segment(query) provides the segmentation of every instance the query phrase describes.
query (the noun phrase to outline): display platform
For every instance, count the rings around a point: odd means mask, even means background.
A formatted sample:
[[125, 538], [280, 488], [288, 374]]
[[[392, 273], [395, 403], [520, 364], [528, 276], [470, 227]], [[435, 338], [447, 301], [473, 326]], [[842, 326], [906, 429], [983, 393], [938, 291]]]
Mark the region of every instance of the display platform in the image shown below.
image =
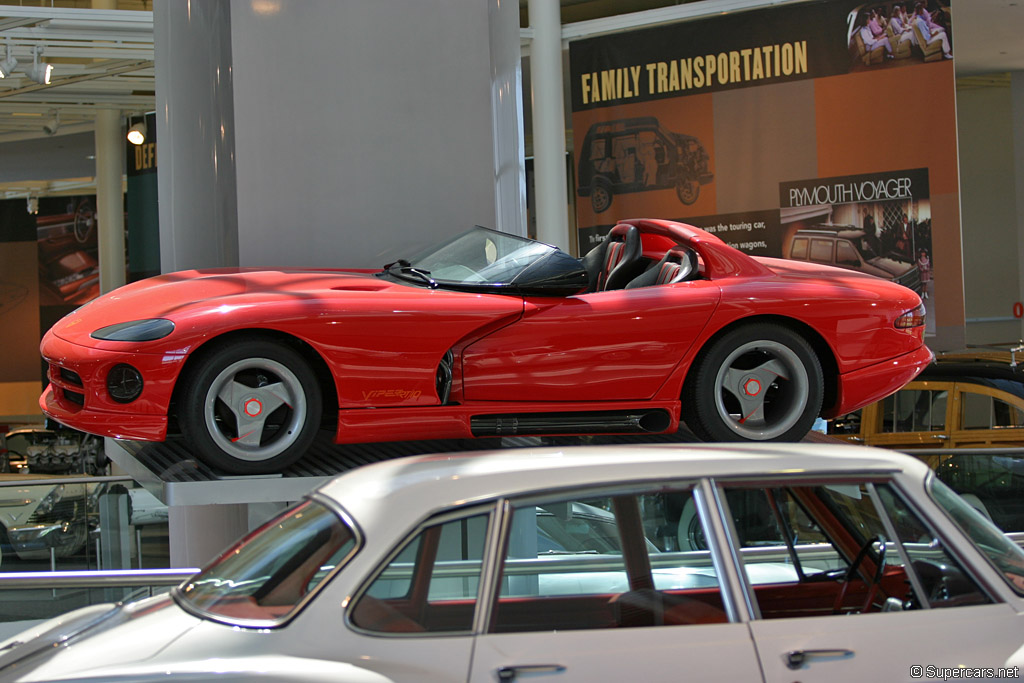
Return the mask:
[[363, 444], [336, 444], [332, 442], [332, 432], [322, 431], [304, 458], [280, 474], [235, 476], [218, 473], [192, 455], [183, 440], [173, 438], [165, 442], [143, 442], [106, 439], [106, 453], [109, 459], [168, 506], [296, 501], [321, 484], [342, 473], [368, 464], [412, 455], [526, 447], [542, 445], [568, 445], [604, 443], [698, 442], [697, 438], [686, 429], [672, 434], [612, 435], [573, 437], [515, 437], [394, 442]]
[[[670, 434], [613, 435], [434, 440], [361, 444], [336, 444], [332, 442], [333, 432], [322, 431], [304, 458], [280, 474], [234, 476], [218, 473], [191, 455], [182, 439], [173, 439], [158, 443], [106, 439], [106, 455], [117, 465], [167, 505], [195, 505], [297, 501], [314, 488], [342, 473], [367, 464], [413, 455], [541, 446], [564, 446], [592, 444], [690, 443], [700, 440], [684, 428]], [[811, 431], [803, 441], [836, 443], [836, 439]]]

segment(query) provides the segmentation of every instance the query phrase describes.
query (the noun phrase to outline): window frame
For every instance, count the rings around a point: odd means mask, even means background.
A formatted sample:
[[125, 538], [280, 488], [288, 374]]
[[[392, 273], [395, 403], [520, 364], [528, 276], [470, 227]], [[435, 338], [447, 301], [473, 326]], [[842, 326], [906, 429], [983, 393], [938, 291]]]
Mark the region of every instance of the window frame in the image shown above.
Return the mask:
[[[899, 480], [897, 469], [890, 472], [877, 472], [826, 474], [809, 473], [794, 477], [765, 477], [757, 479], [746, 476], [711, 478], [712, 494], [725, 528], [725, 541], [741, 585], [741, 596], [747, 605], [751, 620], [767, 621], [761, 614], [753, 584], [750, 581], [742, 559], [739, 538], [725, 494], [725, 489], [731, 487], [758, 489], [784, 487], [865, 484], [873, 504], [888, 537], [887, 541], [898, 553], [912, 587], [923, 609], [944, 609], [930, 605], [919, 575], [913, 566], [909, 555], [895, 530], [893, 523], [876, 489], [876, 485], [886, 485], [942, 545], [944, 549], [974, 581], [992, 604], [1006, 603], [999, 592], [994, 590], [986, 571], [980, 571], [976, 562], [965, 556], [956, 543], [950, 543], [949, 535], [937, 527], [907, 493]], [[848, 565], [852, 559], [838, 545], [837, 549]], [[865, 571], [863, 565], [858, 568], [863, 580]], [[926, 482], [935, 475], [929, 472]]]
[[[446, 510], [423, 519], [406, 533], [363, 579], [343, 610], [343, 622], [348, 629], [363, 636], [379, 638], [438, 638], [471, 636], [479, 633], [477, 627], [483, 602], [487, 594], [487, 585], [485, 577], [493, 560], [489, 555], [493, 548], [493, 539], [500, 525], [498, 510], [502, 501], [490, 501], [484, 503]], [[473, 617], [470, 629], [453, 631], [393, 632], [371, 630], [357, 625], [352, 617], [361, 599], [367, 594], [374, 583], [398, 556], [428, 528], [442, 525], [449, 522], [463, 520], [484, 514], [488, 516], [482, 551], [481, 566]], [[414, 590], [418, 565], [414, 565], [413, 575], [410, 579], [410, 593]], [[429, 579], [424, 594], [424, 605], [429, 602]]]
[[[487, 578], [487, 593], [478, 610], [479, 626], [477, 634], [500, 635], [516, 635], [516, 633], [504, 633], [495, 627], [508, 544], [515, 511], [530, 506], [542, 506], [547, 503], [560, 502], [570, 497], [576, 499], [604, 497], [636, 496], [672, 490], [681, 491], [688, 489], [694, 500], [698, 515], [709, 524], [708, 534], [714, 534], [714, 513], [707, 514], [701, 491], [705, 484], [706, 477], [688, 477], [676, 479], [642, 480], [591, 485], [581, 485], [526, 493], [501, 499], [498, 505], [500, 519], [492, 540], [494, 544], [485, 555], [486, 564], [481, 580], [482, 588]], [[721, 556], [722, 546], [718, 541], [709, 541], [709, 555], [718, 575], [719, 589], [729, 623], [740, 623], [733, 603], [736, 583], [730, 582], [731, 571], [723, 568], [727, 565]], [[630, 571], [624, 556], [627, 576], [631, 581]], [[523, 631], [517, 633], [539, 633], [543, 631]]]

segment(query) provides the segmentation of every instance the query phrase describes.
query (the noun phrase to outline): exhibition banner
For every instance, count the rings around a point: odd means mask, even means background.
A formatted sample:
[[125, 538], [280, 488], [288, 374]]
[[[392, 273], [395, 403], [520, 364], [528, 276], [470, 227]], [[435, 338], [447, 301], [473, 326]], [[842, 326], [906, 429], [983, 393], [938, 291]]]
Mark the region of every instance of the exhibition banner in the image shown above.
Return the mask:
[[42, 334], [59, 318], [99, 295], [99, 280], [97, 227], [94, 195], [5, 200], [0, 202], [0, 321], [5, 331], [3, 352], [0, 356], [0, 416], [29, 416], [38, 414], [38, 399], [44, 374], [39, 353], [39, 342]]
[[928, 297], [929, 334], [948, 337], [930, 342], [942, 348], [963, 344], [963, 305], [951, 13], [946, 2], [809, 0], [692, 20], [572, 42], [569, 51], [579, 253], [587, 253], [619, 219], [638, 217], [676, 219], [704, 228], [749, 254], [824, 262], [906, 283]]
[[[127, 282], [133, 282], [160, 274], [157, 157], [157, 129], [155, 113], [148, 113], [143, 119], [146, 125], [146, 140], [139, 146], [126, 141], [126, 192], [125, 197], [126, 217], [125, 221], [129, 248], [128, 257]], [[134, 117], [129, 123], [135, 122]]]

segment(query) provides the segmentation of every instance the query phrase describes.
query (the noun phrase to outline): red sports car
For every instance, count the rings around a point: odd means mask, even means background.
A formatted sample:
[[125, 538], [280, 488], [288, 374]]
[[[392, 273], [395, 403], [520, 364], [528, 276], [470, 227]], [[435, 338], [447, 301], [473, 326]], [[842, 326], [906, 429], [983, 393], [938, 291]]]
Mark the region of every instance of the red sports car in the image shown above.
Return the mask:
[[681, 417], [700, 438], [724, 441], [799, 440], [817, 417], [844, 414], [897, 390], [933, 359], [923, 342], [924, 310], [917, 293], [890, 282], [854, 272], [787, 260], [749, 257], [698, 228], [667, 221], [637, 219], [617, 224], [600, 245], [580, 260], [543, 243], [478, 227], [374, 273], [337, 270], [208, 270], [170, 273], [129, 285], [85, 305], [56, 324], [41, 342], [51, 382], [39, 401], [46, 414], [75, 429], [123, 439], [163, 440], [176, 422], [197, 457], [223, 471], [245, 474], [278, 471], [300, 458], [322, 426], [334, 430], [338, 443], [492, 436], [676, 431]]

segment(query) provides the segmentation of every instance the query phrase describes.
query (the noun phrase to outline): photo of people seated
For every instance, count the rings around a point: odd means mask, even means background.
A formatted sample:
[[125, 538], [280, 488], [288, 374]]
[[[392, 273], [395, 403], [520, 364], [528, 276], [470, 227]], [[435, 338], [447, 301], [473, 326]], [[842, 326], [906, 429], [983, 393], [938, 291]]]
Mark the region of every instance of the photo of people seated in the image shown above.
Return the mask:
[[929, 62], [953, 58], [949, 6], [934, 1], [896, 2], [890, 0], [860, 7], [850, 13], [848, 29], [848, 45], [851, 58], [851, 68], [860, 69], [888, 64], [904, 65], [910, 63]]

